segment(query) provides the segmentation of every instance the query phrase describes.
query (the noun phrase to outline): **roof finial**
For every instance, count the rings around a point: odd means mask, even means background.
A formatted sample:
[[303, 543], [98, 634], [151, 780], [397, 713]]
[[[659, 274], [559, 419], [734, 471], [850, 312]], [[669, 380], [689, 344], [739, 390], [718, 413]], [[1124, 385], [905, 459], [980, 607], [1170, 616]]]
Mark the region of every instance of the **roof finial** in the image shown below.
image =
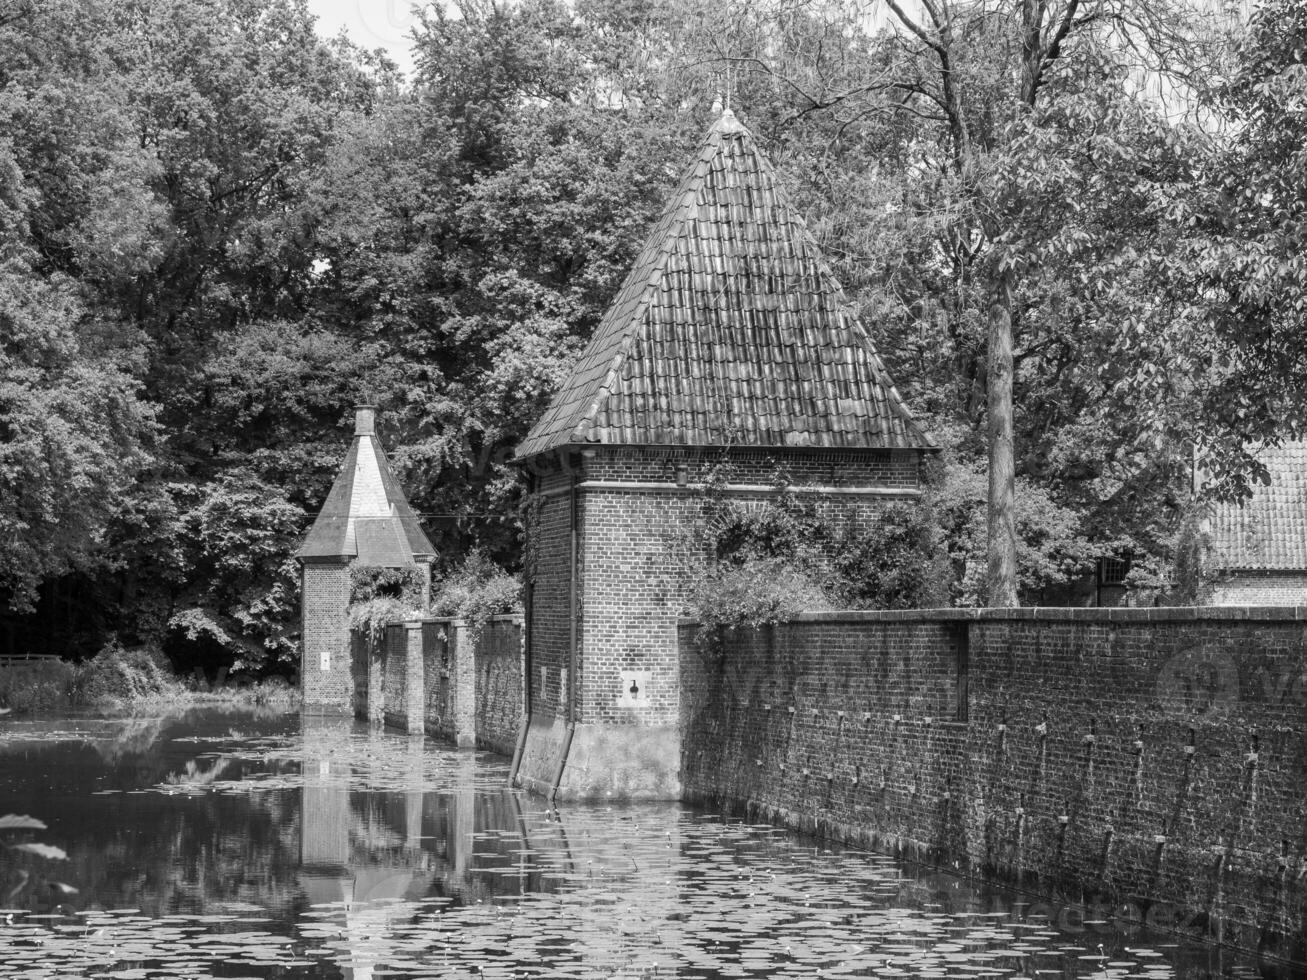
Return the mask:
[[364, 402], [355, 406], [355, 435], [362, 436], [369, 436], [375, 434], [375, 425], [376, 405]]
[[710, 133], [736, 134], [745, 132], [744, 128], [730, 107], [722, 108], [721, 102], [714, 102], [714, 111], [718, 115], [710, 129]]

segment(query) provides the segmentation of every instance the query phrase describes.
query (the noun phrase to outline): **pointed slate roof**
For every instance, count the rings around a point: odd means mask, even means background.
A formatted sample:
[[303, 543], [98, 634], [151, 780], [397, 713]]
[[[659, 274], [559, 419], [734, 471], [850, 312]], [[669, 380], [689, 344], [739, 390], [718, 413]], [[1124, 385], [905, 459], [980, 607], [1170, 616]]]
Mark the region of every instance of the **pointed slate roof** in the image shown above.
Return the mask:
[[297, 554], [299, 558], [356, 558], [363, 564], [396, 567], [432, 558], [436, 552], [420, 525], [392, 471], [376, 434], [374, 409], [370, 406], [358, 406], [355, 435], [323, 508]]
[[884, 449], [932, 446], [895, 389], [867, 333], [853, 315], [844, 294], [752, 136], [729, 109], [722, 114], [643, 247], [631, 271], [571, 373], [516, 453], [523, 458], [567, 445], [586, 444], [789, 446]]
[[1307, 571], [1307, 442], [1289, 441], [1277, 447], [1265, 447], [1256, 454], [1266, 467], [1270, 478], [1270, 485], [1255, 487], [1252, 496], [1241, 506], [1231, 503], [1217, 503], [1212, 508], [1208, 527], [1213, 563], [1223, 570], [1276, 571]]

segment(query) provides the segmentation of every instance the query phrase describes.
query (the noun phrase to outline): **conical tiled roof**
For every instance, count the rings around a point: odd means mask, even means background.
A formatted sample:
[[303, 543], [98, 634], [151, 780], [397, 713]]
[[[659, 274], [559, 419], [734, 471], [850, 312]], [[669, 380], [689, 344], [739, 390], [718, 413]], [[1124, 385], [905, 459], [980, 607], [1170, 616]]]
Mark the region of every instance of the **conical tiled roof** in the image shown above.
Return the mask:
[[646, 242], [631, 271], [572, 372], [516, 453], [521, 458], [572, 444], [791, 446], [885, 449], [931, 446], [892, 384], [875, 349], [801, 220], [778, 185], [775, 173], [746, 128], [727, 109], [710, 131], [702, 150]]
[[393, 473], [375, 432], [373, 409], [367, 405], [357, 408], [355, 436], [322, 510], [297, 554], [299, 558], [357, 558], [361, 564], [397, 567], [434, 556], [434, 549], [422, 529]]

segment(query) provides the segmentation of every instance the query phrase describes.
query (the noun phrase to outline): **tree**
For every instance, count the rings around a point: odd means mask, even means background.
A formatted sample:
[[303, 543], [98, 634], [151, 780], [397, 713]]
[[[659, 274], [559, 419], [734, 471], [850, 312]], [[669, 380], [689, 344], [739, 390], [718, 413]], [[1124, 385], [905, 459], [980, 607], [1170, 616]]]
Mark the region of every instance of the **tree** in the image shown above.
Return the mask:
[[[990, 605], [1016, 605], [1015, 457], [1013, 415], [1013, 319], [1021, 281], [1062, 244], [1076, 259], [1103, 248], [1068, 242], [1067, 230], [1084, 234], [1086, 222], [1076, 220], [1084, 200], [1048, 192], [1086, 181], [1048, 181], [1044, 174], [1057, 172], [1075, 146], [1076, 131], [1061, 134], [1070, 142], [1051, 146], [1047, 137], [1070, 110], [1073, 124], [1086, 121], [1074, 104], [1088, 94], [1093, 109], [1121, 96], [1109, 71], [1122, 75], [1100, 25], [1122, 29], [1126, 40], [1146, 46], [1158, 38], [1151, 30], [1159, 22], [1134, 20], [1125, 6], [1067, 0], [1061, 2], [954, 6], [923, 0], [924, 17], [915, 19], [895, 0], [886, 1], [903, 31], [904, 52], [916, 69], [908, 82], [917, 103], [942, 116], [952, 166], [973, 195], [972, 212], [957, 236], [957, 250], [987, 284], [988, 512], [988, 565], [986, 599]], [[1106, 176], [1104, 163], [1120, 176], [1138, 173], [1147, 162], [1117, 139], [1110, 154], [1083, 155], [1078, 162], [1090, 168], [1083, 176]], [[1103, 71], [1106, 88], [1087, 92], [1085, 68]]]
[[138, 385], [118, 361], [119, 352], [83, 341], [99, 325], [85, 315], [65, 285], [42, 282], [13, 258], [0, 270], [0, 359], [0, 533], [0, 592], [13, 610], [29, 610], [41, 581], [75, 570], [86, 571], [103, 567], [113, 559], [102, 549], [108, 525], [147, 459], [154, 432], [153, 413], [138, 400]]
[[1229, 73], [1217, 76], [1206, 91], [1208, 109], [1229, 123], [1230, 137], [1209, 163], [1178, 211], [1198, 232], [1180, 257], [1188, 287], [1205, 301], [1202, 328], [1208, 332], [1216, 369], [1198, 404], [1196, 457], [1211, 495], [1237, 499], [1249, 494], [1252, 482], [1267, 477], [1254, 455], [1260, 444], [1301, 437], [1307, 429], [1307, 377], [1303, 326], [1307, 305], [1307, 260], [1302, 251], [1307, 228], [1307, 194], [1304, 190], [1302, 148], [1307, 129], [1302, 110], [1307, 81], [1303, 42], [1307, 39], [1307, 7], [1292, 0], [1275, 0], [1255, 7]]
[[[0, 23], [0, 367], [0, 532], [8, 545], [0, 562], [0, 590], [11, 609], [41, 605], [48, 620], [54, 593], [78, 593], [85, 602], [75, 618], [95, 623], [86, 650], [100, 646], [105, 631], [121, 630], [135, 641], [161, 638], [174, 608], [207, 574], [184, 536], [197, 501], [177, 499], [177, 486], [220, 502], [230, 494], [224, 471], [250, 462], [283, 478], [290, 488], [268, 493], [282, 499], [324, 492], [330, 477], [304, 471], [305, 442], [338, 440], [340, 391], [324, 411], [321, 390], [305, 389], [295, 365], [312, 357], [314, 327], [286, 328], [302, 316], [313, 262], [300, 182], [332, 137], [332, 120], [343, 106], [365, 108], [374, 91], [365, 60], [319, 42], [304, 6], [291, 0], [247, 3], [157, 1], [127, 5], [85, 0], [7, 6]], [[265, 356], [259, 375], [223, 371], [242, 345]], [[228, 622], [258, 619], [258, 588], [246, 600], [229, 592]], [[298, 413], [293, 420], [253, 407], [280, 397]]]
[[[522, 476], [507, 460], [590, 335], [724, 92], [763, 141], [905, 393], [971, 479], [991, 454], [995, 481], [995, 603], [1011, 599], [1010, 487], [1035, 510], [1014, 520], [1016, 582], [1051, 584], [1099, 554], [1164, 550], [1182, 502], [1195, 417], [1214, 448], [1271, 428], [1273, 410], [1248, 404], [1234, 384], [1286, 355], [1240, 342], [1238, 304], [1272, 296], [1292, 237], [1268, 248], [1261, 281], [1234, 282], [1240, 240], [1280, 234], [1276, 214], [1229, 217], [1224, 199], [1274, 186], [1273, 108], [1261, 88], [1295, 57], [1288, 27], [1275, 62], [1245, 57], [1245, 72], [1212, 107], [1241, 106], [1248, 173], [1221, 183], [1242, 162], [1141, 94], [1137, 53], [1165, 53], [1168, 80], [1192, 48], [1170, 7], [1097, 0], [900, 7], [761, 0], [727, 9], [698, 0], [536, 0], [429, 10], [417, 30], [418, 77], [407, 87], [384, 61], [318, 37], [300, 0], [58, 1], [5, 6], [0, 25], [0, 364], [0, 533], [21, 545], [0, 560], [0, 586], [57, 625], [72, 595], [88, 652], [116, 631], [129, 643], [166, 640], [178, 662], [210, 657], [269, 665], [291, 658], [295, 640], [290, 552], [327, 492], [348, 438], [349, 405], [361, 397], [381, 402], [383, 434], [411, 499], [451, 562], [475, 544], [504, 566], [515, 563]], [[972, 556], [975, 511], [968, 509], [949, 547]], [[1287, 317], [1267, 312], [1269, 346], [1294, 334]], [[1228, 318], [1210, 330], [1209, 296], [1229, 297]], [[1049, 527], [1053, 550], [1025, 546]]]
[[625, 19], [621, 5], [591, 4], [573, 9], [542, 0], [513, 6], [464, 4], [457, 17], [438, 9], [425, 14], [416, 36], [418, 75], [413, 91], [393, 93], [376, 112], [351, 119], [309, 192], [323, 209], [317, 251], [327, 265], [313, 300], [349, 331], [386, 345], [401, 365], [397, 382], [380, 393], [382, 411], [405, 436], [394, 457], [415, 507], [439, 520], [437, 536], [452, 559], [477, 544], [503, 564], [516, 562], [518, 532], [514, 516], [525, 481], [509, 462], [513, 449], [548, 403], [631, 264], [648, 224], [655, 218], [687, 148], [701, 137], [701, 123], [659, 104], [622, 105], [608, 72], [633, 62], [620, 54], [644, 28]]
[[[787, 88], [796, 103], [788, 117], [831, 120], [814, 173], [840, 168], [841, 189], [867, 201], [868, 214], [840, 200], [842, 242], [862, 248], [840, 263], [842, 275], [863, 295], [869, 319], [882, 325], [881, 348], [909, 398], [945, 431], [960, 417], [986, 432], [954, 444], [987, 458], [990, 486], [988, 603], [1014, 603], [1017, 573], [1013, 487], [1021, 474], [1050, 486], [1056, 497], [1101, 519], [1083, 524], [1108, 553], [1132, 539], [1161, 542], [1158, 512], [1175, 513], [1188, 449], [1182, 438], [1217, 354], [1196, 330], [1202, 298], [1179, 288], [1172, 256], [1194, 236], [1180, 215], [1211, 150], [1201, 133], [1177, 120], [1161, 95], [1174, 96], [1210, 66], [1222, 40], [1187, 4], [1137, 6], [1111, 2], [921, 4], [917, 13], [891, 0], [885, 9], [781, 4], [767, 7], [753, 38], [733, 48], [723, 41], [718, 56]], [[862, 140], [866, 175], [848, 179]], [[1193, 369], [1188, 378], [1167, 377], [1166, 361]], [[778, 32], [787, 40], [769, 46], [760, 40]], [[1102, 406], [1126, 406], [1114, 416]]]
[[148, 227], [154, 211], [145, 180], [151, 170], [129, 141], [121, 91], [112, 85], [100, 87], [52, 71], [45, 48], [27, 30], [36, 10], [20, 7], [14, 17], [0, 21], [0, 119], [0, 294], [0, 580], [0, 601], [11, 610], [30, 611], [41, 582], [74, 571], [102, 570], [114, 562], [104, 546], [110, 522], [149, 459], [156, 433], [153, 408], [144, 402], [134, 368], [143, 352], [140, 334], [112, 313], [87, 302], [74, 273], [99, 276], [146, 261], [149, 252]]

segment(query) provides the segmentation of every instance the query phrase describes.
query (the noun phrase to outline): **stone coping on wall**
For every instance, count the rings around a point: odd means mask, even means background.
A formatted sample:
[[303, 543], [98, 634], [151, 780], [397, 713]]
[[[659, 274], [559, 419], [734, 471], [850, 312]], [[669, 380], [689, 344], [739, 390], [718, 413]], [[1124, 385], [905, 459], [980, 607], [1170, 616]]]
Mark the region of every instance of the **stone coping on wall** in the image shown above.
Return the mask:
[[[576, 483], [536, 492], [536, 496], [543, 498], [563, 496], [575, 490], [586, 491], [590, 490], [639, 493], [701, 494], [709, 489], [709, 485], [702, 482], [679, 483], [669, 482], [588, 479]], [[781, 490], [801, 496], [862, 497], [910, 500], [920, 498], [922, 490], [906, 487], [849, 487], [813, 484], [786, 484]], [[776, 485], [728, 483], [720, 487], [722, 492], [739, 495], [772, 496], [779, 490]]]
[[[1001, 608], [942, 608], [895, 610], [846, 610], [801, 612], [776, 624], [823, 622], [840, 623], [875, 622], [973, 622], [1027, 620], [1103, 623], [1263, 621], [1307, 621], [1307, 605], [1286, 606], [1114, 607], [1023, 607]], [[696, 619], [680, 619], [679, 626], [701, 626]]]

